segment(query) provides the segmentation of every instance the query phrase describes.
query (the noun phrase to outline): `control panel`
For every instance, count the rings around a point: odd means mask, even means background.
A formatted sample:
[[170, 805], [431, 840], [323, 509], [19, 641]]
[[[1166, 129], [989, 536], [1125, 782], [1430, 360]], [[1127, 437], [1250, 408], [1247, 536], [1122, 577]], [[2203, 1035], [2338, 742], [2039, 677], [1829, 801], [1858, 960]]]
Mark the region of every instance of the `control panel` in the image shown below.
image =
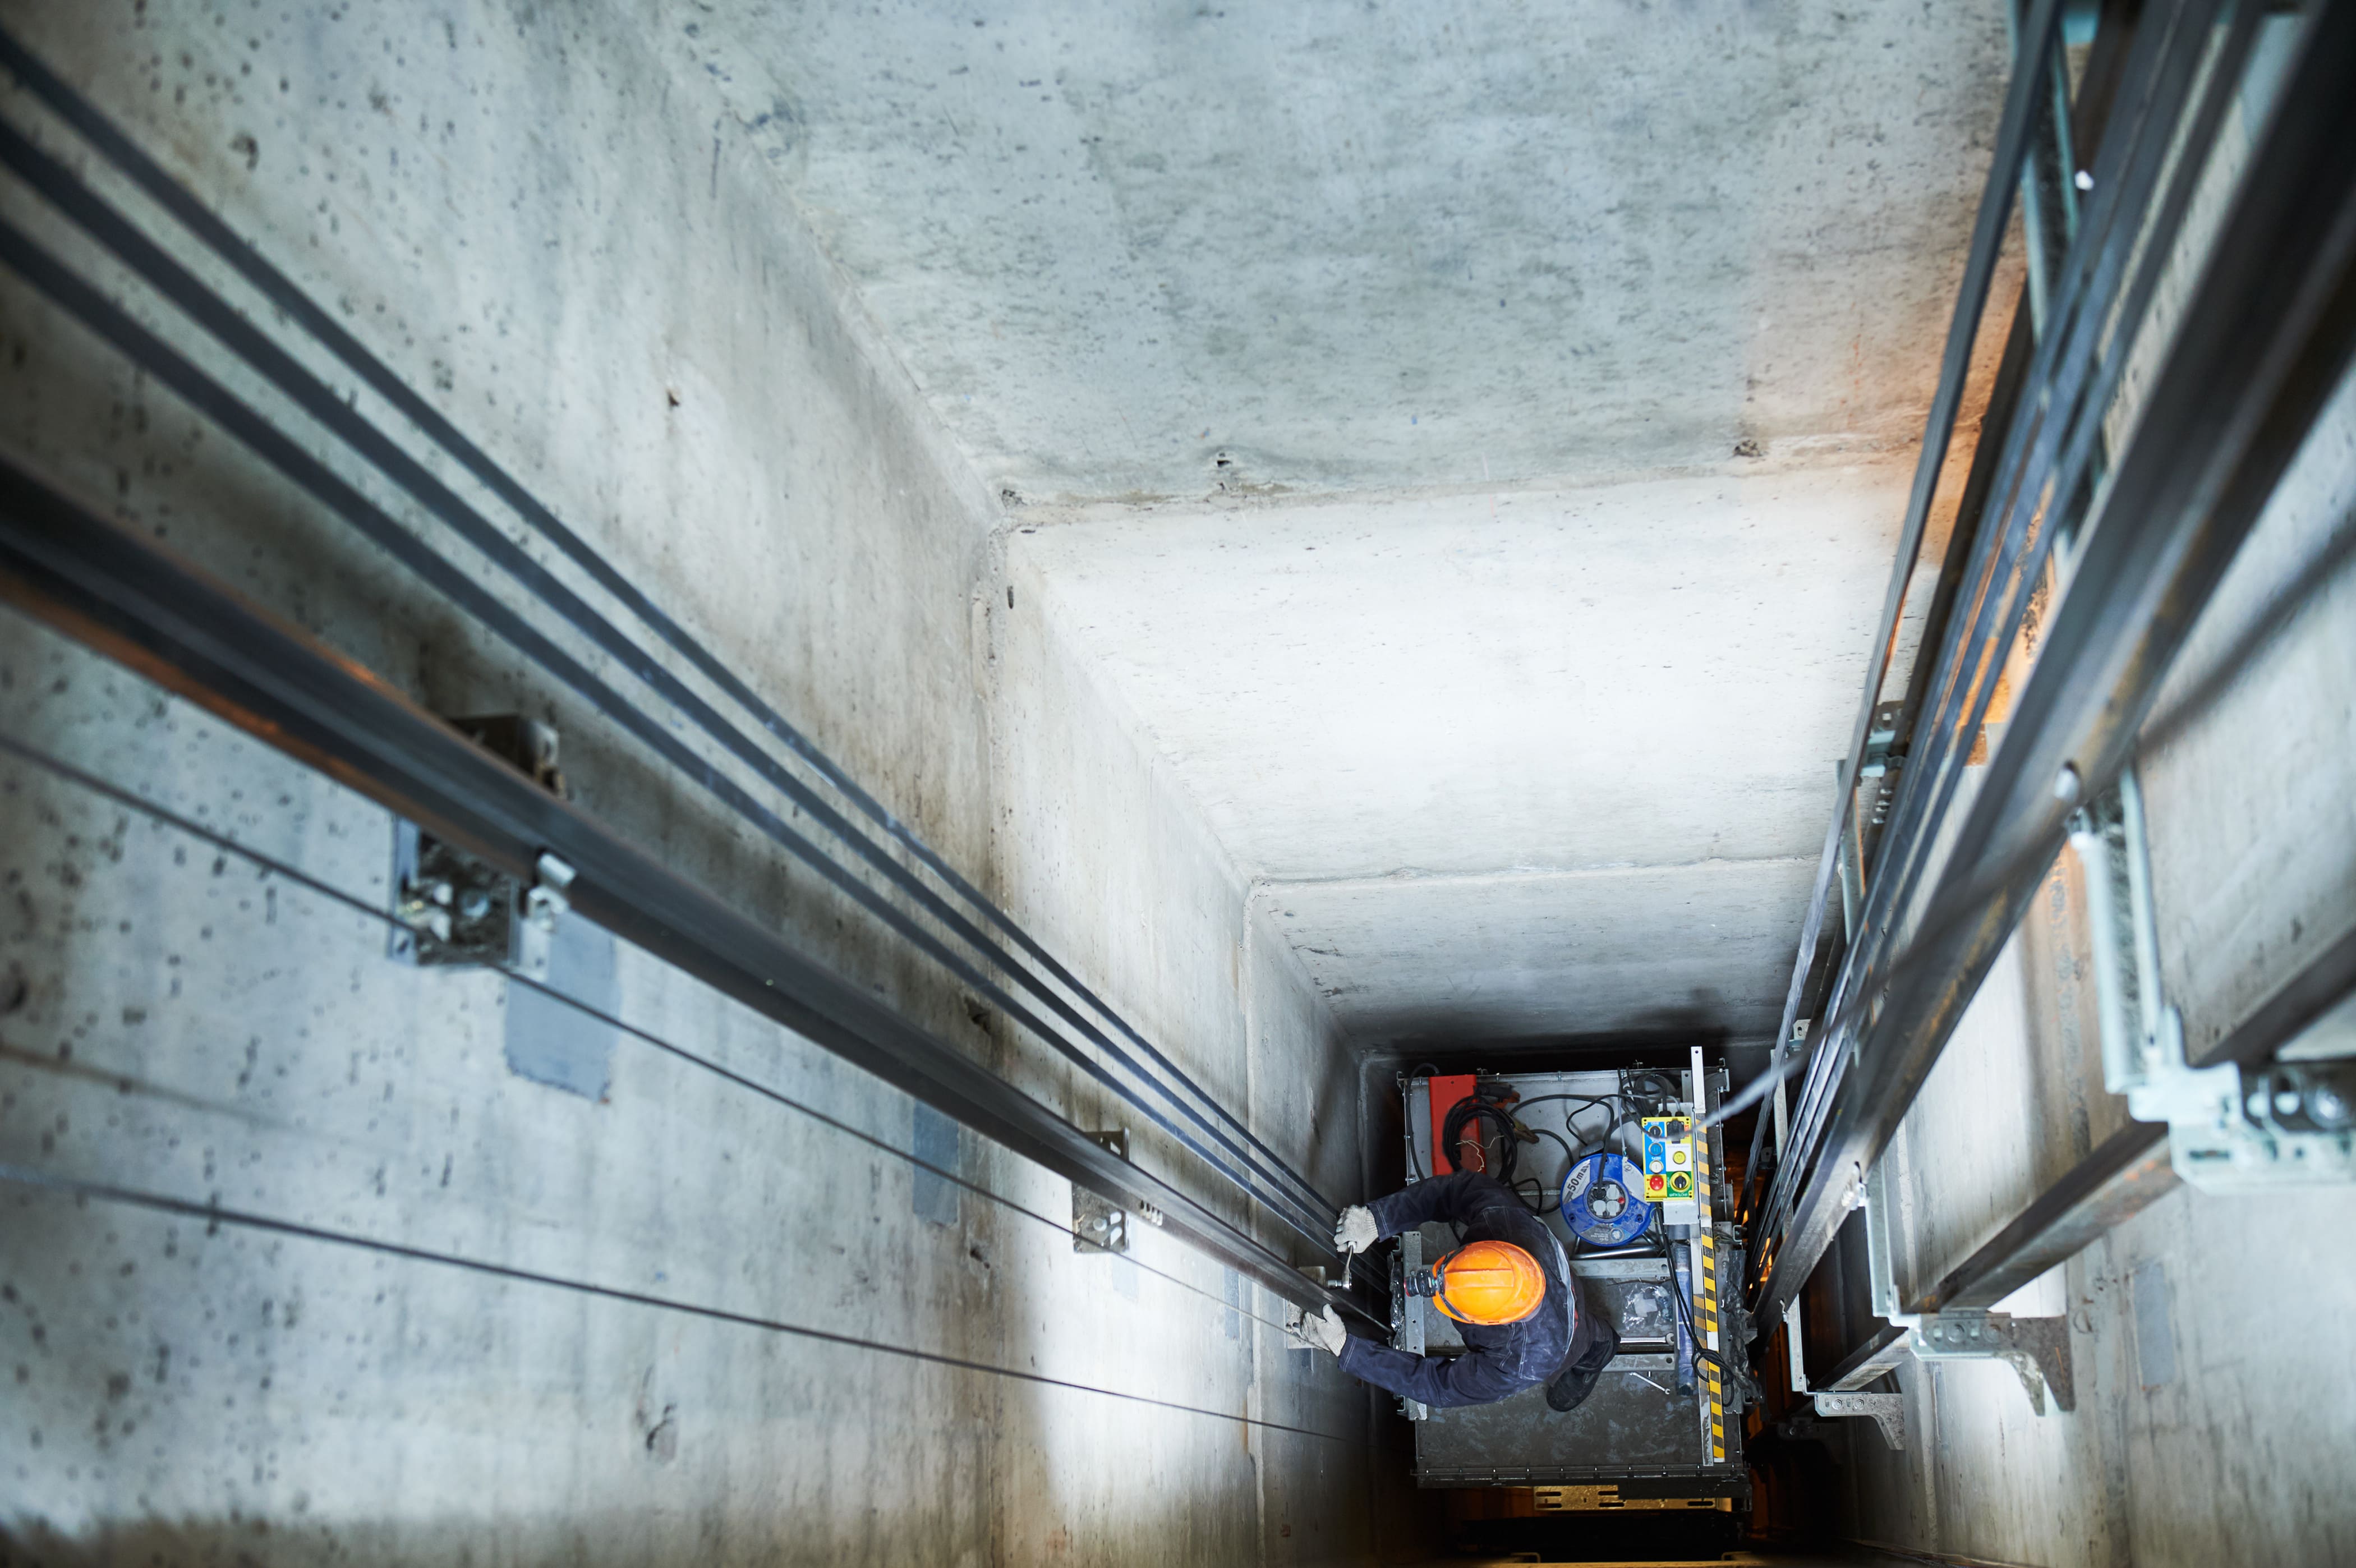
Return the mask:
[[1692, 1122], [1686, 1118], [1655, 1117], [1642, 1120], [1644, 1147], [1644, 1196], [1647, 1201], [1662, 1206], [1661, 1221], [1665, 1226], [1693, 1226], [1698, 1222], [1696, 1158]]

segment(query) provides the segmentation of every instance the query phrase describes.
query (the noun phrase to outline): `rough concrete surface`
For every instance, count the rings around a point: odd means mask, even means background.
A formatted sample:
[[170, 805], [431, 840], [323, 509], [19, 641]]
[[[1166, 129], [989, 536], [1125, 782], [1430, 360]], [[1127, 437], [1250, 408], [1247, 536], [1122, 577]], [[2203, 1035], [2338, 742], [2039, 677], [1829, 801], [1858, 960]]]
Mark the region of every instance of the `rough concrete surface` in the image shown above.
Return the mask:
[[[2350, 1195], [2334, 1187], [2223, 1197], [2181, 1187], [2003, 1305], [2012, 1312], [2069, 1317], [2078, 1411], [2034, 1417], [2015, 1376], [2000, 1363], [1905, 1364], [1897, 1374], [1919, 1442], [1902, 1456], [1861, 1439], [1849, 1487], [1858, 1534], [1909, 1547], [2047, 1567], [2356, 1562], [2356, 1519], [2346, 1481], [2356, 1362], [2324, 1304], [2356, 1294], [2356, 1260], [2331, 1240], [2347, 1227]], [[2320, 575], [2211, 707], [2137, 763], [2146, 800], [2164, 995], [2180, 1012], [2196, 1061], [2356, 923], [2350, 796], [2356, 744], [2350, 585], [2344, 564]], [[2067, 851], [1912, 1108], [1891, 1156], [1901, 1204], [1901, 1279], [1926, 1285], [1970, 1253], [2091, 1147], [2127, 1122], [2124, 1100], [2104, 1092], [2082, 880]], [[2356, 377], [2328, 405], [2192, 634], [2155, 712], [2167, 716], [2356, 527]], [[2212, 184], [2239, 170], [2284, 24], [2279, 23], [2211, 166]], [[2129, 432], [2141, 382], [2128, 386], [2114, 429]], [[2160, 329], [2184, 293], [2164, 296]]]
[[1983, 174], [2007, 44], [1997, 6], [1739, 4], [1372, 7], [1344, 4], [843, 9], [732, 1], [661, 20], [784, 173], [787, 188], [984, 476], [1029, 498], [1197, 497], [1217, 487], [1352, 489], [1539, 478], [1719, 460], [1741, 439], [1916, 437]]
[[[1, 1026], [0, 1146], [9, 1163], [209, 1201], [1202, 1408], [1207, 1415], [992, 1377], [534, 1285], [23, 1190], [6, 1196], [7, 1535], [45, 1560], [353, 1560], [1168, 1561], [1363, 1553], [1366, 1400], [1330, 1367], [1287, 1359], [1267, 1298], [1149, 1231], [1137, 1255], [1182, 1283], [1074, 1251], [1066, 1233], [964, 1193], [948, 1227], [905, 1163], [626, 1039], [601, 1102], [524, 1079], [505, 1060], [501, 981], [392, 965], [380, 926], [187, 846], [70, 787], [8, 771], [9, 972], [25, 989]], [[1001, 593], [989, 539], [998, 511], [783, 205], [741, 135], [712, 146], [709, 112], [626, 16], [487, 6], [366, 15], [303, 9], [162, 17], [131, 4], [71, 14], [12, 7], [7, 23], [951, 859], [1064, 948], [1065, 958], [1248, 1116], [1255, 1079], [1278, 1085], [1262, 1132], [1304, 1166], [1354, 1164], [1350, 1118], [1322, 1131], [1303, 1093], [1335, 1038], [1281, 944], [1244, 931], [1242, 884], [1121, 726], [1061, 710], [1092, 774], [1093, 882], [1054, 877], [1062, 806], [1012, 766], [976, 605]], [[1, 295], [9, 450], [448, 714], [523, 709], [557, 725], [577, 800], [1086, 1122], [1113, 1122], [1064, 1065], [861, 922], [810, 874], [665, 775], [570, 691], [477, 629], [12, 280]], [[384, 901], [391, 829], [385, 814], [11, 615], [5, 627], [8, 733], [257, 842], [372, 904]], [[916, 1133], [907, 1101], [627, 951], [616, 978], [622, 1016], [905, 1149]], [[966, 1175], [1036, 1214], [1069, 1215], [1069, 1188], [964, 1137]], [[91, 250], [19, 189], [8, 215], [81, 265]], [[1137, 1158], [1190, 1185], [1200, 1176], [1141, 1130]], [[8, 110], [61, 151], [71, 144], [14, 96]]]
[[[1754, 1039], [1772, 1025], [1868, 650], [1986, 156], [2007, 47], [2001, 6], [0, 6], [11, 28], [1289, 1160], [1346, 1199], [1368, 1165], [1357, 1096], [1369, 1048], [1678, 1026]], [[1413, 1562], [1438, 1545], [1406, 1484], [1388, 1403], [1282, 1343], [1269, 1296], [1144, 1225], [1130, 1261], [1074, 1251], [1065, 1185], [626, 948], [609, 976], [616, 1015], [589, 1069], [517, 1071], [510, 981], [392, 961], [381, 921], [0, 757], [0, 1162], [535, 1272], [538, 1282], [95, 1197], [0, 1185], [0, 1536], [12, 1561], [1008, 1563]], [[1900, 1374], [1923, 1444], [1904, 1456], [1850, 1445], [1852, 1532], [1918, 1550], [2050, 1565], [2350, 1559], [2345, 1393], [2356, 1371], [2329, 1331], [2284, 1332], [2278, 1304], [2344, 1299], [2333, 1194], [2253, 1210], [2180, 1192], [2019, 1296], [2019, 1310], [2068, 1312], [2081, 1359], [2076, 1415], [2029, 1415], [2000, 1367]], [[575, 798], [620, 830], [1086, 1127], [1128, 1126], [1135, 1157], [1283, 1249], [1292, 1242], [1076, 1066], [890, 937], [808, 858], [722, 809], [13, 277], [0, 279], [0, 439], [12, 460], [167, 546], [448, 714], [523, 711], [562, 733]], [[2165, 967], [2199, 1049], [2353, 920], [2346, 584], [2318, 597], [2225, 703], [2148, 765]], [[1927, 1278], [2121, 1122], [2103, 1090], [2085, 995], [2083, 894], [2066, 855], [1894, 1147], [1904, 1267]], [[0, 611], [0, 728], [382, 908], [393, 823], [381, 808], [13, 611]], [[2197, 634], [2188, 670], [2214, 658], [2348, 523], [2351, 396], [2345, 394]], [[243, 394], [270, 397], [14, 183], [0, 210]], [[0, 111], [148, 226], [157, 217], [10, 84]], [[507, 603], [523, 601], [441, 525], [336, 463]], [[667, 1040], [867, 1134], [873, 1143], [653, 1044]], [[566, 645], [600, 680], [640, 680], [632, 660]], [[701, 766], [770, 792], [742, 762], [685, 741]], [[918, 1173], [899, 1152], [929, 1151], [973, 1187]], [[197, 262], [267, 332], [285, 323]]]
[[1886, 461], [1635, 481], [1586, 489], [1526, 489], [1219, 510], [1181, 509], [1019, 529], [1006, 540], [1010, 569], [1126, 706], [1247, 875], [1264, 884], [1309, 971], [1353, 1034], [1607, 1032], [1665, 1011], [1750, 1036], [1772, 1035], [1888, 564], [1910, 470]]

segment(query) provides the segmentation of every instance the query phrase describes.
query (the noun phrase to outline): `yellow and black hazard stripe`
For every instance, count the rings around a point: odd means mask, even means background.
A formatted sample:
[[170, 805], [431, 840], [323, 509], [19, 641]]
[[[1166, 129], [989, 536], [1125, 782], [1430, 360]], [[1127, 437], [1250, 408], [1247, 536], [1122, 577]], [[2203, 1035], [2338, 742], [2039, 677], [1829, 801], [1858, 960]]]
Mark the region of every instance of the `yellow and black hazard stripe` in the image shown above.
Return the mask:
[[[1695, 1294], [1696, 1324], [1706, 1348], [1713, 1352], [1719, 1350], [1719, 1293], [1713, 1222], [1713, 1175], [1708, 1134], [1704, 1133], [1695, 1140], [1698, 1219], [1695, 1249], [1697, 1266]], [[1709, 1463], [1718, 1464], [1726, 1461], [1725, 1411], [1720, 1374], [1715, 1366], [1705, 1360], [1701, 1368], [1707, 1382], [1710, 1439]]]

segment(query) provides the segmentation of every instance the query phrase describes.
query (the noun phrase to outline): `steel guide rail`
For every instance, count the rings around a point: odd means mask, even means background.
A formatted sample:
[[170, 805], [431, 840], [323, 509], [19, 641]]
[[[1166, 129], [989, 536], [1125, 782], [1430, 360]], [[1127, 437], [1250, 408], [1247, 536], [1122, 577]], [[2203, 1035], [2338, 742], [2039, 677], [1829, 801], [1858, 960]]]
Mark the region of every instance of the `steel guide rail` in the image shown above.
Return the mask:
[[[2054, 517], [2037, 518], [2040, 501], [2065, 510], [2088, 482], [2096, 437], [2192, 194], [2201, 159], [2186, 159], [2153, 221], [2136, 276], [2115, 309], [2095, 309], [2089, 301], [2105, 301], [2138, 236], [2137, 225], [2116, 220], [2138, 213], [2160, 174], [2169, 144], [2146, 113], [2128, 138], [2136, 152], [2123, 178], [2098, 160], [2095, 185], [2104, 199], [2092, 205], [2082, 231], [2093, 252], [2083, 271], [2075, 271], [2029, 374], [2044, 395], [2019, 401], [2008, 435], [1995, 492], [2007, 496], [1998, 545], [1973, 575], [1979, 591], [1969, 633], [1943, 649], [1931, 683], [1941, 693], [1935, 715], [1923, 726], [1936, 766], [1937, 785], [1901, 789], [1897, 812], [1873, 867], [1861, 927], [1872, 945], [1846, 980], [1862, 973], [1864, 983], [1900, 927], [1905, 888], [1915, 885], [1935, 836], [1922, 829], [1941, 818], [1962, 779], [1963, 736], [1976, 732], [1992, 695], [1994, 668], [2015, 638], [2056, 532]], [[2231, 96], [2220, 88], [2236, 78], [2262, 12], [2241, 5], [2190, 132], [2196, 145], [2213, 130]], [[2197, 44], [2161, 56], [2169, 68], [2157, 86], [2158, 107], [2179, 102], [2201, 57]], [[2190, 5], [2174, 37], [2207, 37], [2209, 5]], [[1977, 693], [1967, 717], [1956, 709], [1965, 692]], [[2098, 340], [2108, 334], [2114, 349], [2097, 362]], [[2065, 435], [2052, 411], [2070, 410]], [[1992, 590], [1998, 582], [2010, 589], [2000, 602]], [[2142, 37], [2156, 43], [2164, 29], [2151, 28]]]
[[[1853, 813], [1858, 774], [1879, 692], [1896, 649], [1908, 587], [1964, 396], [1981, 314], [1999, 260], [2010, 203], [2010, 188], [1992, 183], [1976, 214], [1959, 295], [1964, 303], [1950, 328], [1890, 579], [1873, 643], [1864, 693], [1838, 781], [1837, 811], [1827, 828], [1802, 929], [1799, 952], [1771, 1052], [1771, 1071], [1779, 1063], [1797, 1024], [1837, 865], [1839, 843]], [[2015, 73], [1999, 123], [1994, 166], [2016, 169], [2026, 153], [2036, 103], [2035, 71], [2024, 69]], [[2034, 0], [2023, 31], [2041, 63], [2059, 34], [2061, 0]]]
[[[2180, 1185], [2170, 1160], [2167, 1123], [2129, 1122], [2051, 1185], [1991, 1239], [1903, 1308], [1908, 1313], [1925, 1314], [1949, 1307], [1986, 1308], [2024, 1285]], [[2265, 1061], [2356, 988], [2356, 929], [2351, 929], [2274, 993], [2196, 1065], [2228, 1062], [2247, 1066]]]
[[[2176, 13], [2173, 26], [2146, 25], [2126, 66], [2128, 122], [2106, 139], [2094, 176], [2096, 193], [2070, 256], [2062, 302], [2050, 315], [2029, 379], [2034, 392], [2016, 404], [1994, 493], [2006, 497], [2001, 527], [1978, 531], [1968, 572], [1974, 613], [1964, 634], [1944, 639], [1930, 685], [1940, 693], [1933, 712], [1912, 726], [1926, 746], [1911, 762], [1871, 872], [1857, 940], [1846, 957], [1826, 1010], [1837, 1016], [1851, 995], [1869, 994], [1901, 920], [1916, 901], [1935, 832], [1963, 778], [1963, 739], [1977, 732], [1993, 695], [1995, 668], [2016, 638], [2056, 534], [2054, 511], [2066, 510], [2084, 489], [2102, 419], [2171, 248], [2202, 161], [2198, 156], [2184, 159], [2141, 249], [2142, 266], [2116, 308], [2093, 308], [2089, 300], [2108, 300], [2143, 227], [2136, 222], [2160, 174], [2217, 7], [2211, 0], [2199, 0]], [[1844, 1066], [1842, 1030], [1826, 1030], [1794, 1114], [1795, 1148], [1811, 1150]], [[2192, 127], [2192, 146], [2201, 147], [2225, 107], [2261, 12], [2244, 5], [2227, 38]], [[1788, 1178], [1769, 1195], [1768, 1224], [1777, 1224], [1793, 1191]], [[2094, 352], [2108, 328], [2114, 350], [2096, 367]]]
[[[499, 972], [509, 983], [523, 986], [648, 1047], [951, 1185], [1068, 1239], [1076, 1239], [1071, 1224], [1037, 1211], [1007, 1196], [722, 1063], [517, 969], [501, 966]], [[12, 736], [0, 732], [0, 757], [11, 757], [227, 854], [235, 855], [260, 871], [394, 931], [407, 929], [393, 912], [225, 833], [178, 813], [134, 790], [111, 782]], [[1132, 1252], [1106, 1252], [1107, 1256], [1280, 1332], [1286, 1326], [1143, 1261]]]
[[[27, 238], [14, 230], [0, 231], [7, 260], [96, 330], [259, 452], [434, 587], [576, 690], [616, 722], [1164, 1131], [1311, 1242], [1323, 1246], [1334, 1207], [517, 483], [2, 30], [0, 59], [55, 113], [1176, 1083], [1162, 1080], [1028, 967], [999, 945], [15, 128], [0, 121], [0, 159], [199, 326], [531, 594], [818, 822], [980, 957], [979, 964], [940, 941]], [[1110, 1072], [992, 979], [991, 971], [1009, 975], [1171, 1109], [1141, 1101], [1135, 1090]]]
[[[1920, 831], [1949, 800], [1960, 775], [1961, 736], [1976, 733], [1992, 690], [1987, 661], [2015, 636], [2052, 530], [2031, 534], [2036, 502], [2047, 494], [2059, 424], [2050, 411], [2087, 412], [2080, 398], [2094, 330], [2113, 318], [2110, 311], [2083, 308], [2123, 263], [2135, 230], [2119, 231], [2114, 221], [2123, 210], [2138, 211], [2166, 148], [2164, 139], [2145, 137], [2155, 99], [2166, 91], [2168, 27], [2141, 27], [2127, 62], [2125, 124], [2105, 137], [2094, 178], [2097, 199], [2086, 213], [2028, 375], [2029, 395], [2015, 399], [1988, 492], [2005, 497], [2003, 528], [1976, 528], [1960, 580], [1972, 582], [1968, 629], [1944, 639], [1936, 658], [1917, 662], [1936, 673], [1909, 683], [1941, 692], [1934, 714], [1906, 719], [1927, 749], [1910, 757], [1904, 786], [1870, 868], [1858, 940], [1845, 957], [1826, 1012], [1837, 1015], [1859, 972], [1878, 963], [1904, 900], [1895, 896], [1901, 886], [1911, 888], [1931, 836]], [[1841, 1051], [1830, 1029], [1822, 1033], [1793, 1114], [1795, 1147], [1810, 1148], [1827, 1090], [1839, 1073]], [[2008, 207], [2015, 181], [1999, 163], [1991, 172], [1987, 201]], [[2082, 459], [2097, 419], [2082, 418], [2072, 453]], [[2046, 55], [2023, 64], [2020, 80], [2034, 80], [2047, 70], [2054, 35]], [[2012, 588], [2000, 617], [1990, 587], [2000, 581]], [[2077, 487], [2074, 478], [2050, 486], [2051, 495], [2065, 501]], [[1943, 577], [1940, 591], [1952, 603], [1963, 598], [1961, 585]], [[1837, 823], [1845, 832], [1854, 797], [1844, 797]], [[2180, 48], [2177, 87], [2189, 78], [2191, 61]], [[1786, 1194], [1770, 1191], [1771, 1223]], [[2146, 297], [2158, 271], [2148, 264], [2142, 274]], [[1968, 715], [1955, 710], [1973, 695], [1979, 699]], [[2060, 386], [2053, 384], [2057, 357], [2065, 368]], [[1926, 771], [1938, 780], [1935, 790], [1922, 785]], [[2117, 166], [2136, 151], [2124, 177]], [[2148, 248], [2164, 259], [2165, 242]], [[2125, 356], [2113, 356], [2113, 377]]]
[[377, 677], [155, 545], [85, 510], [13, 464], [0, 459], [0, 596], [509, 874], [531, 883], [552, 855], [573, 872], [564, 892], [573, 911], [1049, 1170], [1128, 1209], [1155, 1208], [1168, 1230], [1288, 1301], [1309, 1307], [1331, 1305], [1371, 1325], [1376, 1321], [1350, 1298], [1315, 1283], [1283, 1257], [1184, 1193], [1107, 1151], [1084, 1131], [776, 936], [472, 743]]
[[1946, 862], [1946, 872], [1886, 993], [1850, 993], [1834, 1049], [1857, 1062], [1822, 1099], [1814, 1163], [1779, 1172], [1783, 1219], [1771, 1226], [1778, 1254], [1762, 1288], [1759, 1317], [1772, 1321], [1829, 1243], [1858, 1178], [1879, 1155], [2062, 841], [2062, 821], [2076, 800], [2100, 792], [2125, 765], [2169, 664], [2348, 364], [2356, 338], [2356, 164], [2345, 151], [2356, 143], [2356, 5], [2324, 4], [2304, 23], [2298, 56], [2220, 227], [2128, 446], [2097, 495], [2069, 583], [2000, 746]]

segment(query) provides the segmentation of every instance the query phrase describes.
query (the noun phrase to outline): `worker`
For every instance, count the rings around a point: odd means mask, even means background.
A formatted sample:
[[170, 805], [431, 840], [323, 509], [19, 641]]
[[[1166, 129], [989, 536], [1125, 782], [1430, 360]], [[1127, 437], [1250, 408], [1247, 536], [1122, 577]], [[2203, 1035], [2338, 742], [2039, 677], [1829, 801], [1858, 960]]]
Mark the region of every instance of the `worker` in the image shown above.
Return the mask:
[[1466, 1351], [1454, 1356], [1418, 1356], [1348, 1333], [1332, 1305], [1304, 1317], [1299, 1332], [1311, 1343], [1339, 1356], [1342, 1369], [1404, 1398], [1437, 1408], [1494, 1402], [1543, 1381], [1549, 1409], [1567, 1412], [1587, 1399], [1618, 1348], [1619, 1334], [1604, 1314], [1581, 1300], [1562, 1247], [1547, 1227], [1502, 1183], [1483, 1173], [1464, 1171], [1427, 1179], [1370, 1205], [1345, 1208], [1333, 1234], [1336, 1250], [1354, 1254], [1430, 1220], [1447, 1221], [1460, 1227], [1462, 1243], [1408, 1281], [1409, 1294], [1429, 1295], [1440, 1311], [1457, 1322]]

